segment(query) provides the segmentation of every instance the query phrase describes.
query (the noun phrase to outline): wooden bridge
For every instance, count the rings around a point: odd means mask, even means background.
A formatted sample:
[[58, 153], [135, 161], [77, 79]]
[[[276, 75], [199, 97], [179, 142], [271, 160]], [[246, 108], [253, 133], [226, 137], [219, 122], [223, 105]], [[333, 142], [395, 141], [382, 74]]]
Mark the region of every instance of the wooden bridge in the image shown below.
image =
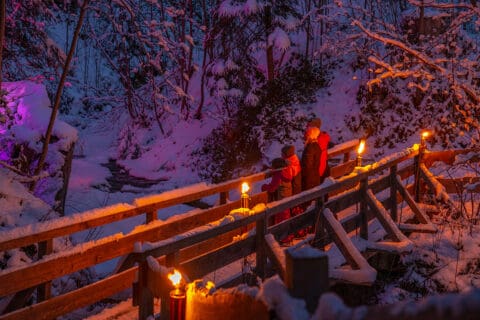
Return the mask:
[[[466, 154], [467, 150], [430, 152], [418, 146], [387, 157], [368, 166], [356, 167], [356, 160], [351, 157], [360, 142], [356, 140], [336, 146], [328, 151], [333, 164], [331, 174], [334, 180], [290, 198], [260, 206], [240, 217], [225, 219], [231, 211], [240, 207], [240, 199], [230, 199], [230, 195], [237, 192], [244, 181], [257, 186], [269, 177], [271, 172], [263, 172], [216, 185], [198, 185], [139, 199], [132, 204], [122, 204], [78, 214], [11, 230], [0, 236], [0, 252], [35, 245], [38, 251], [38, 261], [0, 271], [0, 297], [6, 297], [0, 319], [24, 319], [35, 315], [35, 319], [51, 319], [96, 303], [133, 287], [133, 304], [139, 306], [139, 318], [144, 319], [153, 312], [153, 296], [156, 292], [151, 280], [152, 271], [146, 260], [153, 256], [162, 266], [174, 266], [192, 279], [201, 278], [229, 264], [255, 254], [255, 274], [264, 279], [272, 266], [283, 276], [285, 272], [284, 257], [278, 255], [276, 240], [308, 226], [314, 226], [315, 232], [305, 240], [322, 249], [333, 242], [339, 249], [350, 268], [333, 268], [329, 274], [332, 280], [367, 285], [374, 283], [376, 273], [353, 243], [348, 234], [356, 229], [367, 242], [365, 249], [372, 251], [384, 250], [402, 252], [412, 250], [412, 245], [406, 234], [414, 232], [437, 232], [427, 213], [436, 210], [435, 206], [421, 204], [421, 195], [429, 193], [443, 202], [449, 202], [448, 192], [455, 192], [455, 181], [447, 180], [438, 181], [428, 169], [433, 162], [438, 160], [451, 163], [459, 152]], [[76, 245], [65, 252], [56, 251], [53, 244], [56, 239], [139, 215], [145, 215], [145, 223], [127, 234], [119, 234]], [[105, 278], [64, 294], [51, 296], [52, 281], [76, 272], [121, 257], [115, 272]], [[164, 221], [158, 220], [156, 210], [203, 199], [218, 194], [219, 203], [209, 208], [177, 215]], [[275, 225], [268, 224], [270, 216], [313, 200], [313, 204], [304, 213]], [[380, 223], [387, 235], [381, 239], [369, 239], [369, 222], [375, 219]], [[267, 193], [254, 191], [250, 196], [250, 207], [267, 202]], [[244, 275], [240, 272], [216, 285], [227, 287], [242, 283]], [[400, 202], [405, 202], [414, 214], [408, 221], [398, 213]], [[36, 303], [24, 306], [36, 290]]]

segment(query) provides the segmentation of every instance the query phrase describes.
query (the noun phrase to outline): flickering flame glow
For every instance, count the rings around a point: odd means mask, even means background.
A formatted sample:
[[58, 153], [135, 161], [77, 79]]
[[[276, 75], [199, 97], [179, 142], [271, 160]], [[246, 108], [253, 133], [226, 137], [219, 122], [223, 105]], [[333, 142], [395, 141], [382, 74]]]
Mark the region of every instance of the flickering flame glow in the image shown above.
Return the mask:
[[357, 150], [357, 154], [360, 155], [364, 152], [365, 148], [365, 141], [363, 140], [361, 140]]
[[424, 139], [428, 137], [430, 134], [428, 131], [423, 131], [422, 134], [422, 138], [424, 138]]
[[169, 279], [176, 288], [179, 285], [182, 278], [181, 274], [178, 270], [174, 269], [173, 273], [168, 274], [168, 277]]
[[248, 192], [250, 188], [248, 184], [249, 183], [244, 182], [243, 184], [242, 182], [241, 190], [242, 188], [242, 193], [244, 193]]
[[209, 281], [208, 280], [205, 286], [206, 289], [209, 290], [213, 289], [215, 288], [215, 284], [213, 282]]

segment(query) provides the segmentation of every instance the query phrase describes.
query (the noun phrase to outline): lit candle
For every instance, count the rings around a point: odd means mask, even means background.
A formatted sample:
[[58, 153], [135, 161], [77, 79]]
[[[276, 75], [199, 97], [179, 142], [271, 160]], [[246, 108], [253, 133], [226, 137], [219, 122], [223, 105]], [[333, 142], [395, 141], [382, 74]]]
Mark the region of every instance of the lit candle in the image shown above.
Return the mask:
[[362, 155], [365, 149], [365, 140], [363, 139], [361, 139], [358, 147], [357, 152], [356, 166], [361, 166], [362, 164]]
[[242, 191], [241, 196], [241, 208], [248, 209], [249, 209], [248, 203], [249, 197], [247, 193], [249, 190], [250, 189], [248, 184], [245, 182], [243, 182], [241, 187]]
[[180, 272], [176, 270], [167, 276], [175, 287], [175, 289], [170, 292], [170, 320], [185, 320], [186, 295], [184, 290], [180, 288], [180, 284], [182, 279]]
[[421, 133], [421, 138], [420, 147], [422, 148], [426, 148], [426, 140], [431, 134], [432, 133], [428, 130], [422, 130]]

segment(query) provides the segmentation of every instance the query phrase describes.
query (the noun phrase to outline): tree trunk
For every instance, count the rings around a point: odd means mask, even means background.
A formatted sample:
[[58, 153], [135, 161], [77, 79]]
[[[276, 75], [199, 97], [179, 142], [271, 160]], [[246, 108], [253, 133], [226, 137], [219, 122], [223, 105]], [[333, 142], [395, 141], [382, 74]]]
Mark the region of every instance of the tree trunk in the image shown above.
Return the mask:
[[424, 1], [422, 0], [421, 3], [419, 17], [419, 33], [420, 35], [424, 35], [425, 33], [425, 27], [424, 10]]
[[[83, 22], [85, 14], [89, 0], [84, 0], [81, 9], [74, 35], [64, 67], [62, 73], [55, 97], [54, 103], [51, 114], [47, 130], [45, 134], [45, 139], [43, 145], [41, 154], [36, 168], [34, 172], [34, 176], [38, 175], [43, 168], [48, 151], [48, 148], [50, 141], [56, 117], [60, 104], [61, 97], [66, 79], [69, 69], [70, 63], [73, 57], [75, 51], [76, 45]], [[36, 181], [35, 179], [30, 186], [30, 191], [33, 191], [35, 189]]]
[[200, 87], [200, 99], [199, 104], [196, 111], [195, 116], [196, 119], [202, 119], [202, 111], [205, 99], [204, 87], [205, 87], [206, 68], [207, 54], [207, 49], [209, 45], [210, 27], [208, 13], [205, 0], [201, 0], [203, 19], [205, 28], [205, 32], [203, 44], [202, 70], [201, 80]]
[[272, 32], [272, 26], [271, 7], [266, 5], [265, 9], [264, 24], [265, 24], [266, 34], [267, 50], [266, 48], [267, 70], [267, 77], [268, 81], [272, 81], [274, 78], [274, 66], [273, 47], [273, 43], [271, 46], [268, 42], [268, 38], [269, 36]]
[[3, 47], [5, 34], [5, 30], [6, 10], [6, 0], [1, 0], [0, 3], [0, 92], [1, 94], [3, 78], [2, 76], [3, 70], [2, 66], [3, 60], [2, 62], [3, 56]]
[[309, 52], [310, 41], [311, 35], [311, 19], [310, 15], [311, 7], [311, 0], [307, 0], [306, 9], [306, 11], [308, 15], [306, 26], [306, 36], [305, 53], [305, 57], [308, 58]]

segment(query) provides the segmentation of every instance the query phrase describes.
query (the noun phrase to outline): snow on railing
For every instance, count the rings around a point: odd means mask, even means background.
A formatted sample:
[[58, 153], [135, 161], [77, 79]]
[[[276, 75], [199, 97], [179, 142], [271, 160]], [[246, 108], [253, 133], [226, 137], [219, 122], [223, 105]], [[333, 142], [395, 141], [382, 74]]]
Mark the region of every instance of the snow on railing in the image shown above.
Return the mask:
[[360, 140], [359, 139], [355, 139], [339, 144], [338, 144], [328, 150], [328, 153], [329, 157], [334, 157], [339, 155], [343, 153], [349, 152], [355, 150], [359, 144]]

